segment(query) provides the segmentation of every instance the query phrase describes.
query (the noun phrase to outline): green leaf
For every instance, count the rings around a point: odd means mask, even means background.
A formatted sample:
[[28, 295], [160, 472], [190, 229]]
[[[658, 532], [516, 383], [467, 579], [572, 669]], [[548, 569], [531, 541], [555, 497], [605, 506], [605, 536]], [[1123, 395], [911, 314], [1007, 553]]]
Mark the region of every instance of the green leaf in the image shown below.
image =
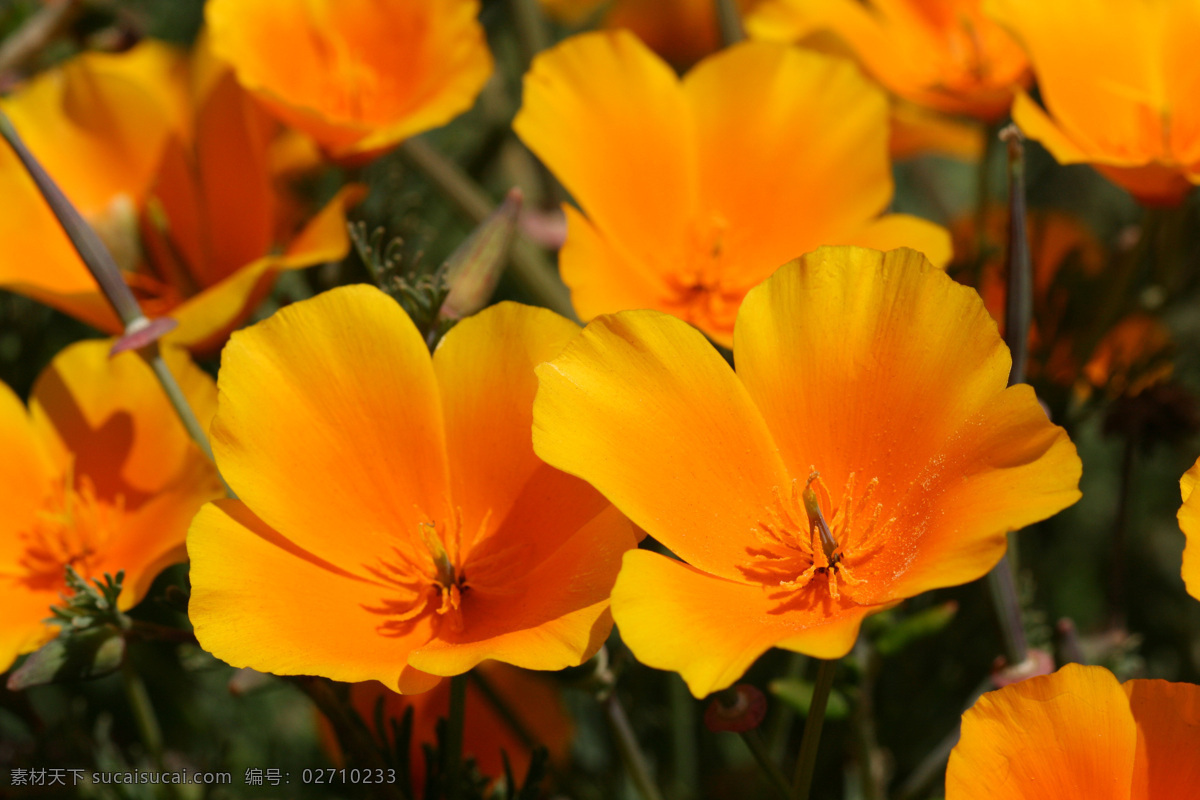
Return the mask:
[[114, 626], [93, 627], [80, 633], [64, 632], [28, 657], [21, 666], [11, 674], [7, 683], [8, 689], [15, 691], [45, 684], [94, 678], [111, 673], [120, 667], [125, 654], [125, 641], [121, 631]]
[[[811, 703], [814, 687], [813, 683], [802, 679], [794, 678], [782, 678], [771, 681], [768, 686], [770, 692], [781, 700], [794, 708], [802, 714], [807, 716]], [[849, 704], [844, 696], [834, 688], [830, 694], [826, 710], [826, 719], [843, 719], [849, 714]]]
[[916, 640], [934, 635], [944, 629], [957, 613], [958, 605], [954, 600], [944, 603], [908, 616], [879, 634], [874, 644], [879, 654], [886, 657], [902, 651]]

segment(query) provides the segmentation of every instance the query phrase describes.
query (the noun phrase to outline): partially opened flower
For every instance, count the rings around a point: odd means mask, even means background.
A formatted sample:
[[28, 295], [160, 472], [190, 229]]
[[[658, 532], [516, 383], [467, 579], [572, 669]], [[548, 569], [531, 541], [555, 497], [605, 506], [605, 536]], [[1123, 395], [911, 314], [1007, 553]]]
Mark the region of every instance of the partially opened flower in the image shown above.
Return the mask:
[[1182, 573], [1187, 591], [1194, 597], [1200, 600], [1200, 495], [1193, 492], [1200, 479], [1200, 458], [1196, 463], [1180, 478], [1182, 504], [1177, 516], [1179, 524], [1187, 540], [1183, 556]]
[[[280, 144], [288, 141], [277, 125], [242, 91], [229, 71], [200, 46], [191, 62], [165, 45], [149, 42], [120, 57], [81, 57], [58, 72], [46, 73], [4, 105], [34, 153], [107, 242], [148, 316], [172, 315], [179, 323], [169, 340], [196, 350], [214, 350], [268, 292], [279, 272], [342, 258], [350, 246], [345, 228], [345, 207], [362, 195], [359, 186], [346, 187], [300, 230], [291, 229], [289, 201], [272, 162]], [[15, 243], [0, 259], [0, 285], [54, 306], [111, 334], [122, 330], [121, 324], [17, 161], [4, 147], [0, 157], [0, 186], [22, 199], [0, 222], [0, 235]], [[141, 172], [130, 167], [133, 152], [148, 160]], [[126, 108], [136, 103], [147, 107], [139, 117]]]
[[442, 125], [469, 108], [492, 72], [493, 62], [478, 20], [478, 0], [245, 0], [214, 0], [206, 4], [206, 16], [215, 52], [233, 65], [240, 82], [284, 122], [308, 133], [333, 157], [364, 159], [385, 151], [411, 136]]
[[[541, 0], [543, 7], [554, 17], [569, 24], [577, 24], [604, 7], [602, 26], [611, 29], [627, 29], [668, 62], [679, 67], [687, 67], [719, 49], [723, 45], [715, 3], [711, 0], [615, 0], [607, 4], [603, 0]], [[744, 13], [752, 8], [759, 0], [735, 0], [734, 6]]]
[[1080, 462], [1065, 432], [1048, 421], [1029, 386], [1006, 387], [1010, 356], [975, 292], [956, 283], [914, 251], [830, 247], [785, 266], [745, 297], [734, 338], [736, 374], [696, 330], [656, 311], [632, 311], [598, 318], [557, 358], [538, 368], [540, 387], [534, 409], [534, 447], [547, 462], [586, 479], [682, 561], [644, 550], [627, 553], [613, 593], [613, 612], [623, 639], [642, 663], [680, 672], [697, 697], [729, 685], [772, 645], [822, 658], [840, 657], [853, 646], [862, 618], [929, 589], [963, 583], [985, 574], [1005, 552], [1007, 532], [1048, 517], [1077, 500]]
[[947, 113], [968, 115], [990, 123], [1005, 117], [1018, 90], [1029, 82], [1029, 63], [1023, 51], [1008, 33], [983, 13], [981, 0], [766, 0], [750, 14], [746, 27], [753, 37], [777, 41], [795, 41], [830, 34], [851, 50], [868, 72], [893, 93], [914, 103]]
[[[476, 669], [494, 697], [473, 680], [468, 684], [466, 692], [462, 750], [464, 757], [472, 758], [483, 775], [492, 779], [504, 777], [504, 752], [518, 781], [524, 778], [530, 764], [533, 745], [521, 735], [529, 735], [536, 743], [546, 747], [554, 763], [564, 763], [570, 751], [572, 727], [559, 687], [552, 678], [495, 662], [484, 662]], [[403, 695], [390, 691], [376, 681], [354, 684], [350, 689], [350, 701], [363, 720], [373, 727], [377, 703], [382, 700], [385, 725], [402, 720], [408, 709], [413, 709], [412, 735], [408, 754], [413, 786], [420, 797], [426, 775], [423, 745], [437, 746], [437, 720], [449, 717], [450, 681], [443, 681], [428, 692], [415, 695]], [[337, 756], [337, 742], [323, 717], [323, 744]], [[390, 726], [381, 734], [391, 736]]]
[[[18, 655], [34, 650], [54, 636], [58, 629], [45, 623], [52, 605], [63, 605], [60, 593], [67, 593], [64, 570], [69, 564], [85, 579], [126, 571], [119, 607], [124, 611], [138, 603], [162, 567], [185, 560], [184, 539], [189, 522], [203, 503], [224, 493], [214, 467], [189, 438], [148, 365], [133, 352], [109, 358], [109, 341], [86, 341], [61, 351], [36, 381], [27, 411], [12, 391], [0, 384], [0, 531], [0, 672], [6, 669]], [[178, 349], [168, 349], [167, 363], [204, 426], [215, 409], [216, 392], [211, 380]]]
[[631, 308], [661, 309], [687, 320], [724, 345], [731, 343], [736, 312], [746, 292], [787, 261], [826, 243], [883, 247], [912, 246], [943, 265], [950, 255], [948, 234], [936, 225], [907, 215], [883, 214], [894, 191], [887, 149], [886, 98], [847, 61], [769, 43], [743, 43], [704, 60], [682, 79], [632, 35], [621, 31], [578, 36], [539, 56], [525, 80], [524, 101], [513, 128], [571, 192], [583, 212], [567, 206], [568, 236], [559, 261], [576, 310], [584, 318]]
[[579, 664], [596, 652], [610, 631], [609, 593], [624, 551], [637, 545], [630, 524], [587, 484], [544, 464], [533, 453], [530, 436], [535, 364], [555, 356], [579, 328], [546, 310], [504, 303], [461, 322], [444, 337], [432, 359], [417, 328], [395, 301], [372, 287], [351, 285], [287, 307], [263, 322], [233, 335], [222, 356], [219, 409], [212, 425], [214, 452], [223, 475], [239, 498], [207, 505], [197, 516], [188, 537], [193, 592], [189, 612], [202, 647], [233, 665], [281, 674], [311, 674], [347, 681], [377, 680], [401, 692], [425, 691], [442, 676], [461, 674], [487, 658], [531, 669], [556, 669]]
[[984, 695], [963, 716], [961, 739], [951, 754], [946, 777], [946, 800], [1041, 800], [1050, 796], [1059, 800], [1195, 800], [1200, 790], [1200, 686], [1157, 680], [1131, 680], [1121, 684], [1103, 667], [1068, 664], [1053, 674], [1031, 678]]
[[1164, 0], [1132, 3], [1122, 0], [1073, 0], [1047, 3], [1034, 0], [987, 0], [986, 10], [1015, 34], [1029, 53], [1037, 78], [1042, 106], [1022, 91], [1013, 107], [1013, 118], [1027, 136], [1042, 143], [1061, 164], [1088, 163], [1146, 204], [1176, 205], [1195, 183], [1200, 183], [1200, 107], [1194, 102], [1200, 69], [1194, 57], [1195, 32], [1200, 23], [1200, 6], [1190, 0]]

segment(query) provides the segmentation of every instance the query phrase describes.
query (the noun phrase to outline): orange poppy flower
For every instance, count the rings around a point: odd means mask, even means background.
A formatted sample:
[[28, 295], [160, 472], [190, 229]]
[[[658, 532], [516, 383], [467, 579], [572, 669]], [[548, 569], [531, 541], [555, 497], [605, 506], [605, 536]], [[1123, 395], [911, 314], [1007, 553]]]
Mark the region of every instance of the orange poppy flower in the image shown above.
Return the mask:
[[1199, 796], [1200, 770], [1200, 686], [1156, 680], [1132, 680], [1120, 685], [1112, 673], [1102, 667], [1068, 664], [1053, 674], [1030, 678], [982, 696], [963, 716], [961, 738], [951, 754], [946, 777], [946, 800], [1031, 800], [1052, 797], [1064, 800], [1192, 800]]
[[[721, 48], [722, 40], [714, 0], [613, 0], [607, 7], [601, 24], [608, 29], [628, 29], [669, 63], [680, 67], [687, 67]], [[542, 0], [542, 5], [551, 16], [568, 24], [578, 24], [606, 4], [602, 0]], [[760, 0], [735, 0], [736, 7], [743, 13], [748, 12]]]
[[1200, 458], [1196, 463], [1180, 478], [1182, 505], [1177, 515], [1180, 526], [1187, 540], [1183, 556], [1182, 573], [1187, 591], [1194, 597], [1200, 600], [1200, 494], [1193, 496], [1193, 490], [1200, 480]]
[[1027, 136], [1042, 143], [1060, 163], [1088, 163], [1143, 202], [1156, 205], [1175, 205], [1200, 179], [1200, 109], [1196, 105], [1194, 88], [1200, 75], [1194, 63], [1194, 32], [1200, 24], [1200, 7], [1188, 0], [1130, 4], [1124, 0], [1096, 0], [1089, 2], [1034, 2], [1030, 0], [988, 0], [986, 9], [1024, 44], [1034, 65], [1044, 109], [1022, 91], [1013, 106], [1013, 118]]
[[919, 105], [949, 113], [967, 115], [992, 123], [1006, 116], [1017, 91], [1030, 80], [1028, 59], [1010, 35], [982, 12], [983, 0], [770, 0], [765, 0], [749, 17], [746, 24], [751, 36], [776, 41], [795, 41], [830, 34], [851, 50], [867, 71], [892, 92]]
[[732, 343], [734, 321], [744, 294], [783, 263], [822, 244], [855, 244], [881, 247], [912, 246], [942, 265], [950, 256], [949, 235], [937, 225], [907, 215], [883, 214], [894, 190], [887, 149], [887, 100], [850, 62], [777, 44], [744, 42], [704, 60], [682, 79], [627, 31], [580, 35], [539, 56], [525, 80], [523, 106], [513, 124], [517, 133], [567, 187], [584, 211], [567, 206], [568, 234], [559, 262], [577, 312], [584, 318], [631, 308], [657, 308], [688, 320], [721, 344]]
[[540, 386], [534, 409], [534, 448], [546, 462], [584, 478], [683, 561], [642, 550], [627, 553], [611, 599], [622, 637], [642, 663], [679, 672], [697, 697], [730, 685], [772, 645], [822, 658], [842, 657], [854, 644], [862, 618], [929, 589], [963, 583], [985, 574], [1006, 551], [1006, 533], [1045, 518], [1078, 500], [1079, 459], [1065, 432], [1049, 422], [1028, 385], [1006, 388], [1010, 356], [978, 297], [910, 250], [886, 252], [829, 246], [787, 265], [748, 294], [739, 314], [734, 340], [736, 374], [698, 332], [659, 312], [634, 311], [598, 318], [559, 357], [538, 368]]
[[[564, 764], [569, 754], [573, 729], [557, 684], [547, 677], [495, 662], [484, 662], [476, 668], [533, 739], [547, 748], [553, 761]], [[354, 708], [374, 731], [375, 707], [382, 698], [384, 720], [401, 720], [409, 708], [413, 708], [413, 726], [409, 755], [412, 783], [419, 796], [425, 779], [425, 762], [422, 745], [437, 745], [436, 722], [449, 716], [450, 684], [445, 680], [429, 691], [418, 695], [402, 695], [388, 690], [376, 681], [351, 685], [349, 697]], [[502, 752], [507, 754], [514, 776], [519, 780], [524, 779], [533, 751], [475, 682], [467, 684], [462, 750], [464, 757], [473, 758], [481, 774], [494, 778], [504, 775]], [[333, 754], [335, 762], [341, 762], [340, 748], [327, 721], [321, 716], [320, 722], [323, 745]]]
[[[32, 151], [108, 243], [148, 316], [170, 315], [180, 322], [169, 341], [201, 351], [215, 349], [268, 292], [279, 272], [342, 258], [350, 247], [345, 228], [345, 207], [362, 195], [360, 187], [347, 187], [299, 232], [279, 230], [290, 209], [273, 173], [272, 160], [288, 139], [237, 85], [231, 74], [200, 46], [192, 63], [166, 45], [147, 42], [124, 56], [85, 56], [35, 79], [26, 89], [3, 104]], [[0, 151], [0, 191], [20, 199], [0, 221], [0, 236], [12, 244], [0, 259], [0, 286], [34, 297], [111, 334], [123, 327], [13, 154]]]
[[316, 0], [212, 0], [206, 4], [206, 18], [215, 52], [233, 65], [240, 83], [255, 94], [278, 118], [313, 137], [332, 157], [362, 160], [378, 154], [419, 133], [442, 125], [469, 108], [492, 73], [493, 64], [478, 17], [478, 0]]
[[[18, 655], [33, 651], [52, 638], [59, 629], [45, 623], [51, 605], [61, 605], [66, 565], [71, 565], [86, 579], [126, 571], [119, 607], [126, 611], [141, 599], [162, 567], [185, 560], [184, 539], [189, 521], [203, 503], [224, 493], [214, 467], [190, 440], [149, 367], [132, 352], [109, 358], [110, 342], [96, 340], [74, 344], [58, 354], [34, 384], [28, 411], [12, 391], [0, 384], [0, 525], [0, 671], [7, 669]], [[190, 362], [183, 350], [166, 349], [167, 361], [202, 424], [207, 424], [216, 406], [216, 391], [210, 378]]]
[[555, 355], [579, 328], [546, 310], [504, 303], [461, 322], [444, 337], [431, 360], [421, 334], [396, 302], [371, 286], [342, 287], [285, 308], [265, 321], [233, 336], [221, 355], [220, 406], [211, 430], [220, 471], [239, 498], [206, 505], [194, 521], [188, 540], [193, 588], [190, 613], [200, 644], [227, 663], [279, 674], [307, 674], [354, 682], [372, 679], [405, 693], [428, 690], [442, 676], [462, 674], [486, 658], [532, 669], [556, 669], [579, 664], [597, 651], [612, 627], [607, 600], [623, 552], [637, 544], [630, 524], [587, 484], [543, 464], [533, 453], [529, 434], [536, 364]]

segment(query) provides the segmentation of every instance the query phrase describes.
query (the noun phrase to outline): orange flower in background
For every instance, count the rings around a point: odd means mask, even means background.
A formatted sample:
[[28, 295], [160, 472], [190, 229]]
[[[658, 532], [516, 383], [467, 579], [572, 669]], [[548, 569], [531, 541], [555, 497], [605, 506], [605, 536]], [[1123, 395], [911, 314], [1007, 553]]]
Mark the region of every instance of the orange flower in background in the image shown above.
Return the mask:
[[[665, 60], [679, 67], [687, 67], [721, 48], [722, 40], [714, 0], [614, 0], [610, 4], [600, 0], [542, 0], [542, 5], [551, 16], [568, 24], [579, 24], [604, 7], [605, 11], [601, 24], [608, 29], [628, 29]], [[740, 12], [746, 13], [761, 0], [734, 0]]]
[[590, 486], [542, 463], [533, 453], [529, 433], [536, 382], [533, 366], [557, 354], [579, 328], [548, 311], [505, 302], [462, 321], [445, 336], [431, 359], [421, 334], [396, 302], [371, 286], [339, 288], [291, 306], [231, 338], [222, 355], [219, 408], [211, 429], [218, 467], [239, 499], [208, 504], [197, 517], [188, 536], [192, 587], [190, 615], [202, 647], [231, 664], [274, 673], [319, 675], [343, 681], [377, 680], [404, 693], [428, 690], [443, 676], [461, 674], [488, 658], [532, 669], [557, 669], [581, 663], [595, 653], [611, 630], [608, 596], [624, 551], [637, 546], [631, 525]]
[[[558, 686], [553, 679], [496, 662], [483, 662], [476, 670], [535, 741], [548, 749], [553, 762], [562, 764], [568, 759], [573, 730]], [[409, 756], [412, 784], [420, 797], [425, 779], [425, 762], [422, 745], [437, 746], [436, 725], [439, 718], [449, 718], [450, 684], [444, 680], [428, 692], [415, 695], [403, 695], [389, 691], [376, 681], [353, 684], [350, 689], [350, 700], [356, 711], [374, 729], [375, 709], [380, 697], [383, 701], [384, 720], [401, 720], [410, 707], [413, 711], [413, 725]], [[504, 776], [502, 751], [507, 755], [514, 775], [519, 782], [525, 777], [533, 751], [480, 687], [472, 680], [467, 684], [462, 755], [474, 759], [482, 775], [494, 778]], [[335, 761], [341, 760], [337, 742], [328, 723], [321, 717], [322, 741], [326, 749], [334, 753]]]
[[1031, 678], [984, 695], [963, 716], [961, 738], [951, 754], [946, 777], [946, 800], [1041, 800], [1050, 796], [1062, 800], [1196, 800], [1200, 793], [1200, 686], [1157, 680], [1131, 680], [1122, 684], [1103, 667], [1068, 664], [1053, 674]]
[[1196, 463], [1180, 478], [1182, 505], [1178, 513], [1178, 521], [1187, 541], [1183, 556], [1182, 573], [1187, 591], [1194, 597], [1200, 600], [1200, 494], [1194, 494], [1194, 490], [1200, 479], [1200, 458]]
[[1190, 0], [1165, 0], [1131, 3], [1124, 0], [1080, 0], [1047, 3], [1031, 0], [988, 0], [986, 10], [1011, 30], [1027, 49], [1036, 73], [1042, 106], [1022, 91], [1013, 107], [1013, 118], [1027, 136], [1042, 143], [1061, 164], [1088, 163], [1143, 202], [1154, 205], [1175, 205], [1200, 179], [1200, 109], [1195, 100], [1200, 71], [1195, 62], [1195, 32], [1200, 25], [1200, 6]]
[[[59, 631], [45, 622], [51, 605], [61, 605], [66, 565], [72, 566], [85, 578], [98, 578], [124, 570], [126, 574], [119, 608], [129, 610], [143, 597], [161, 568], [185, 560], [184, 539], [189, 521], [204, 502], [224, 494], [214, 467], [190, 440], [149, 367], [134, 353], [109, 357], [111, 342], [94, 340], [73, 345], [59, 353], [34, 384], [28, 412], [9, 388], [0, 384], [0, 524], [0, 671], [7, 669], [18, 655], [36, 650]], [[202, 424], [207, 424], [215, 408], [216, 393], [211, 379], [192, 364], [182, 350], [166, 349], [167, 362]]]
[[[1033, 277], [1033, 323], [1029, 333], [1030, 376], [1045, 378], [1066, 387], [1078, 380], [1086, 354], [1075, 352], [1082, 344], [1078, 339], [1095, 311], [1095, 301], [1084, 288], [1093, 287], [1106, 266], [1106, 252], [1090, 229], [1074, 216], [1056, 210], [1038, 209], [1030, 212], [1026, 219]], [[1004, 331], [1007, 293], [1006, 241], [1009, 212], [1005, 206], [990, 206], [984, 216], [984, 236], [981, 244], [976, 214], [965, 215], [950, 226], [955, 240], [955, 262], [951, 271], [959, 281], [975, 286], [1003, 336]], [[979, 251], [982, 243], [986, 256], [981, 259]]]
[[988, 122], [998, 121], [1008, 113], [1016, 92], [1030, 81], [1029, 64], [1024, 52], [1008, 33], [983, 13], [980, 0], [771, 0], [766, 0], [747, 18], [746, 27], [752, 37], [776, 41], [797, 41], [833, 35], [839, 45], [847, 46], [870, 74], [895, 94], [918, 105], [953, 114], [967, 115]]
[[241, 84], [254, 93], [278, 118], [313, 137], [334, 158], [368, 159], [419, 133], [441, 126], [469, 108], [492, 73], [493, 62], [477, 18], [480, 6], [476, 0], [252, 0], [212, 0], [205, 5], [214, 51], [232, 65]]
[[[36, 79], [26, 90], [4, 102], [4, 107], [36, 156], [106, 240], [148, 316], [170, 315], [180, 323], [168, 340], [201, 351], [216, 349], [268, 292], [279, 272], [342, 258], [349, 248], [344, 209], [362, 195], [359, 186], [346, 187], [299, 232], [289, 229], [293, 212], [286, 192], [277, 183], [276, 168], [292, 141], [237, 85], [229, 71], [200, 46], [191, 63], [166, 45], [147, 41], [123, 56], [84, 56]], [[0, 154], [0, 189], [22, 199], [0, 222], [0, 235], [13, 244], [0, 259], [0, 286], [34, 297], [112, 334], [122, 330], [121, 324], [14, 156], [5, 148]]]
[[1080, 462], [1065, 432], [1048, 421], [1030, 386], [1006, 387], [1011, 358], [978, 297], [910, 250], [884, 252], [831, 246], [785, 266], [745, 297], [733, 342], [737, 374], [695, 330], [659, 312], [634, 311], [598, 318], [556, 358], [538, 369], [540, 385], [534, 409], [534, 448], [545, 461], [591, 482], [632, 520], [683, 560], [643, 550], [627, 553], [613, 593], [613, 613], [623, 639], [643, 664], [680, 672], [697, 697], [728, 686], [771, 646], [826, 658], [842, 657], [854, 644], [862, 618], [926, 590], [968, 582], [986, 573], [1006, 551], [1006, 533], [1052, 515], [1077, 500]]
[[1110, 397], [1138, 395], [1149, 386], [1162, 382], [1173, 373], [1173, 364], [1170, 358], [1173, 342], [1169, 329], [1158, 318], [1142, 313], [1133, 313], [1121, 320], [1100, 341], [1083, 370], [1083, 375], [1093, 388], [1104, 389]]
[[941, 265], [950, 258], [949, 236], [938, 225], [906, 215], [884, 213], [894, 191], [887, 153], [887, 99], [847, 61], [770, 43], [743, 43], [704, 60], [681, 80], [630, 33], [619, 32], [580, 35], [539, 56], [525, 80], [524, 104], [513, 125], [518, 134], [570, 191], [583, 211], [567, 206], [568, 236], [559, 261], [576, 309], [584, 319], [633, 307], [664, 310], [694, 324], [719, 343], [729, 345], [741, 298], [783, 263], [822, 244], [855, 244], [880, 247], [913, 246]]

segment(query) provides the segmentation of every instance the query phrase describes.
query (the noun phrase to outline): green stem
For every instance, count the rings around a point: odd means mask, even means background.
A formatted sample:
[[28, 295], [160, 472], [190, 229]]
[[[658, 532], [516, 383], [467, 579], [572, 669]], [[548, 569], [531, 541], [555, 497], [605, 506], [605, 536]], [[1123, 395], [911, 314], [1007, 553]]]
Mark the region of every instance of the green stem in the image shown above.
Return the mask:
[[743, 41], [746, 37], [745, 31], [737, 5], [735, 0], [714, 0], [717, 22], [723, 44], [728, 47]]
[[467, 674], [453, 676], [450, 680], [450, 698], [449, 715], [447, 723], [446, 752], [445, 757], [448, 800], [458, 800], [464, 783], [462, 751], [465, 714]]
[[538, 0], [509, 0], [509, 8], [522, 52], [523, 72], [527, 72], [533, 59], [536, 55], [549, 47], [550, 37], [545, 18]]
[[770, 754], [767, 744], [759, 729], [753, 728], [740, 734], [774, 789], [783, 800], [788, 800], [791, 793], [787, 779]]
[[163, 766], [163, 747], [161, 730], [144, 683], [133, 667], [131, 659], [126, 656], [121, 669], [123, 686], [143, 744], [157, 767], [161, 770]]
[[1023, 625], [1019, 598], [1009, 557], [1006, 554], [988, 575], [987, 583], [1003, 636], [1006, 661], [1009, 667], [1024, 663], [1028, 656], [1028, 644]]
[[820, 660], [819, 666], [796, 766], [791, 794], [792, 800], [808, 800], [815, 769], [816, 759], [828, 701], [838, 662], [830, 660]]
[[602, 702], [608, 721], [613, 733], [623, 762], [640, 794], [644, 800], [663, 800], [663, 796], [651, 776], [649, 768], [624, 709], [613, 690]]
[[668, 676], [669, 684], [669, 699], [671, 715], [672, 761], [674, 768], [674, 783], [672, 795], [677, 800], [695, 797], [697, 793], [699, 766], [697, 747], [697, 723], [696, 703], [682, 678], [675, 674]]
[[[477, 225], [489, 216], [495, 205], [477, 184], [455, 164], [429, 145], [418, 139], [408, 139], [400, 146], [399, 153], [408, 164], [419, 171], [467, 218]], [[512, 273], [536, 301], [567, 318], [576, 319], [567, 289], [552, 266], [532, 243], [518, 235], [510, 254]]]
[[[767, 737], [770, 753], [773, 761], [782, 761], [796, 712], [793, 706], [788, 703], [776, 703], [775, 715], [769, 719], [767, 725], [768, 733]], [[804, 674], [804, 669], [808, 662], [808, 657], [800, 653], [790, 653], [785, 671], [785, 677], [792, 679], [798, 679]]]
[[1138, 436], [1132, 431], [1127, 434], [1122, 458], [1118, 502], [1112, 544], [1109, 589], [1109, 625], [1114, 629], [1123, 629], [1125, 624], [1126, 580], [1125, 564], [1135, 466], [1138, 443]]

